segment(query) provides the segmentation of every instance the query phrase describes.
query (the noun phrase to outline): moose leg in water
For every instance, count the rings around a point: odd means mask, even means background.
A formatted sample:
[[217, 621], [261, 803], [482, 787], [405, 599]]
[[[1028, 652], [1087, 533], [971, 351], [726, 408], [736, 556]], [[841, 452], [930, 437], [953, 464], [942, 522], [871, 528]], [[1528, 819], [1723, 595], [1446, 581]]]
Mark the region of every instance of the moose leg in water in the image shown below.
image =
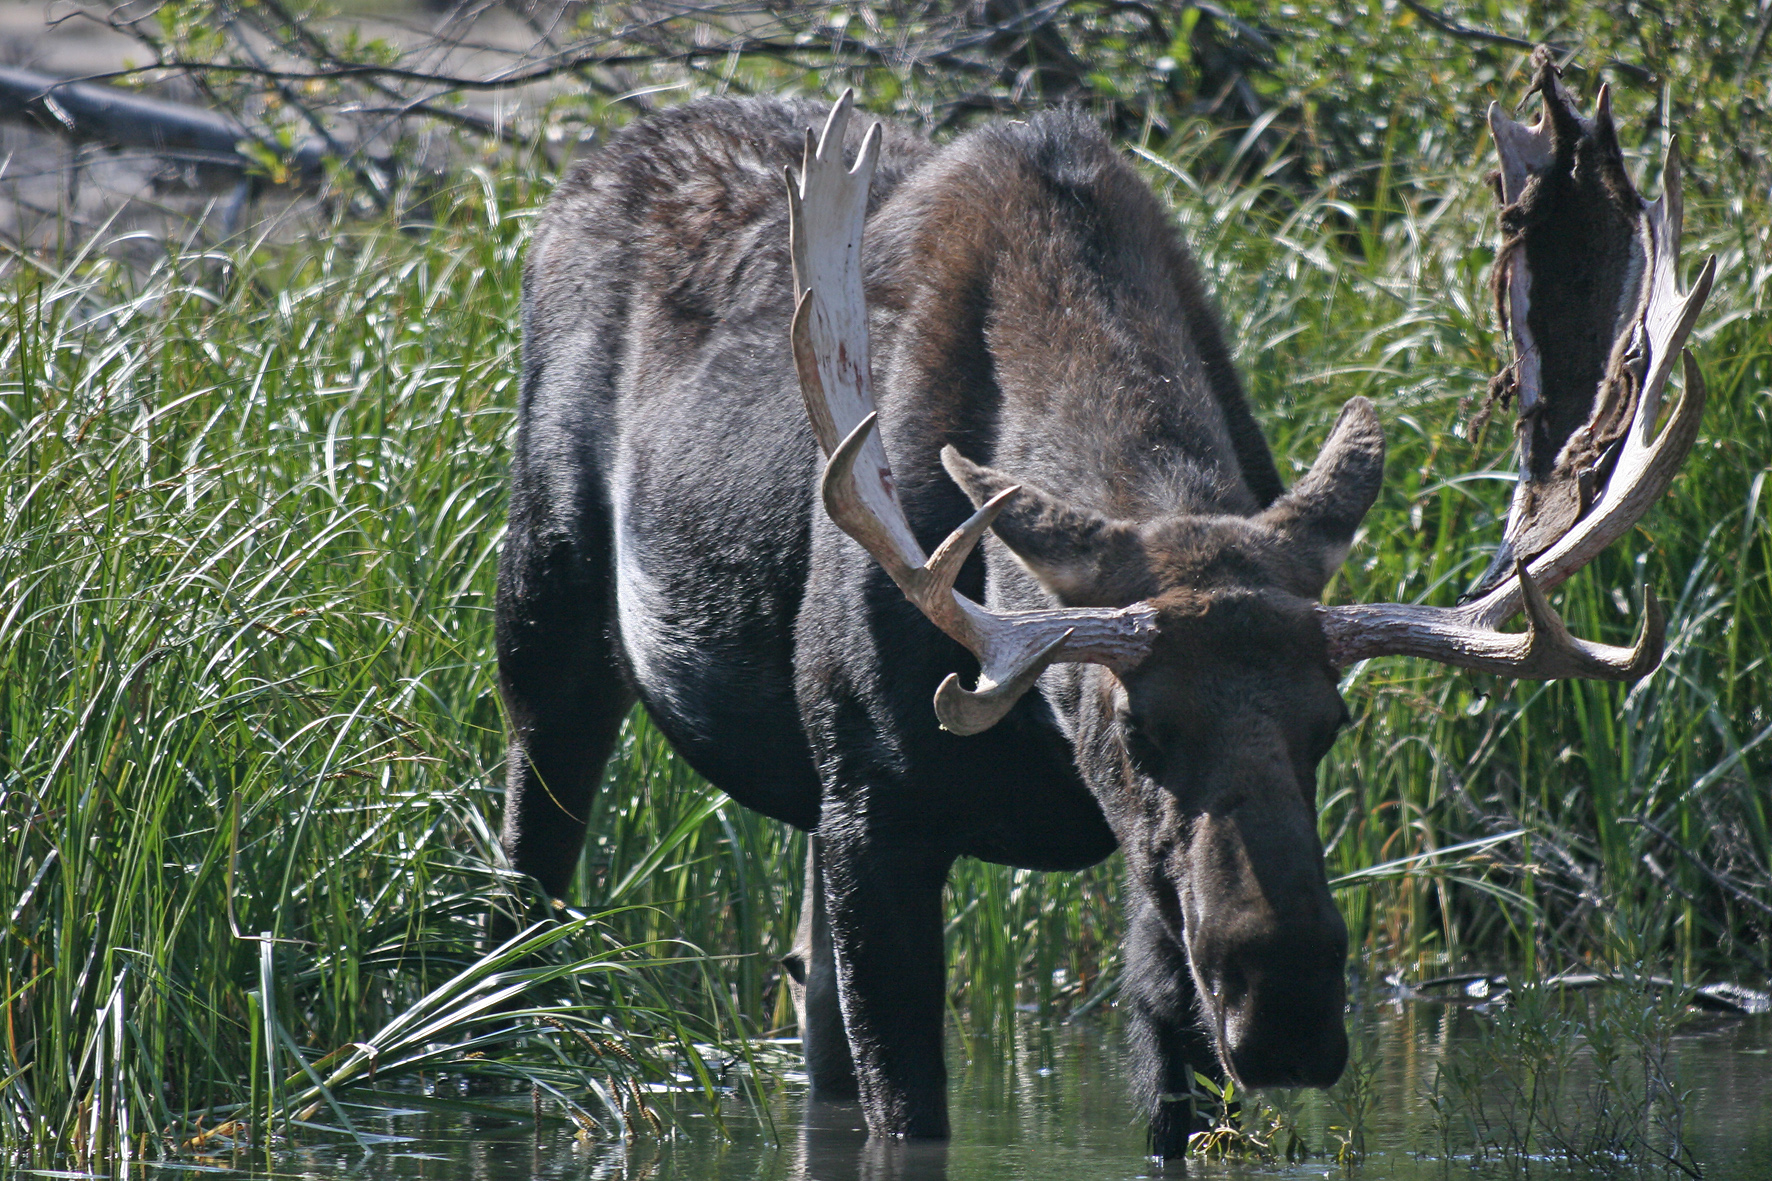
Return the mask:
[[[1135, 906], [1124, 943], [1124, 972], [1119, 1003], [1126, 1014], [1130, 1072], [1139, 1104], [1149, 1117], [1149, 1148], [1153, 1155], [1170, 1158], [1184, 1153], [1189, 1135], [1207, 1126], [1192, 1097], [1198, 1092], [1194, 1077], [1196, 1071], [1216, 1080], [1224, 1078], [1211, 1039], [1200, 1025], [1199, 1000], [1183, 945], [1166, 929], [1156, 908], [1149, 900], [1139, 900]], [[1128, 882], [1128, 895], [1138, 898], [1138, 886]]]
[[854, 1065], [842, 1019], [830, 927], [823, 885], [823, 852], [818, 835], [808, 834], [802, 907], [793, 949], [782, 960], [788, 987], [793, 998], [812, 1097], [821, 1100], [852, 1100], [858, 1096]]
[[[942, 894], [952, 857], [930, 851], [923, 842], [903, 840], [899, 825], [846, 801], [827, 800], [818, 836], [827, 854], [823, 876], [845, 1025], [868, 1127], [911, 1137], [946, 1137], [949, 1133], [943, 1039], [946, 979], [944, 952]], [[854, 796], [866, 800], [865, 788]]]

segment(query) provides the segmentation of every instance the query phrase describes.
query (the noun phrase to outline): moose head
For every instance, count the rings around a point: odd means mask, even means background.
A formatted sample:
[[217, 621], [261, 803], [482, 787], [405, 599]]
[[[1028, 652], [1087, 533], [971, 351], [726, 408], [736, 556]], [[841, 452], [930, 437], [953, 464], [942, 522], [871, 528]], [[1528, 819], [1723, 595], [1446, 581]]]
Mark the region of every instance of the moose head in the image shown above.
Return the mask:
[[[1643, 202], [1626, 177], [1604, 90], [1592, 118], [1579, 115], [1546, 56], [1535, 80], [1547, 113], [1528, 128], [1491, 109], [1508, 239], [1495, 284], [1517, 354], [1497, 388], [1521, 404], [1522, 480], [1506, 530], [1507, 550], [1477, 596], [1453, 608], [1394, 603], [1328, 605], [1319, 601], [1381, 489], [1385, 443], [1373, 404], [1349, 400], [1312, 468], [1289, 492], [1252, 515], [1116, 515], [1111, 503], [1078, 501], [944, 449], [941, 462], [977, 510], [926, 556], [900, 508], [874, 413], [860, 243], [880, 128], [869, 133], [851, 170], [841, 156], [849, 99], [840, 102], [789, 184], [797, 308], [791, 325], [794, 355], [808, 414], [827, 459], [821, 491], [829, 516], [867, 551], [936, 627], [977, 655], [981, 674], [971, 690], [950, 674], [934, 696], [942, 727], [965, 736], [993, 727], [1039, 682], [1159, 921], [1185, 950], [1202, 1023], [1225, 1070], [1246, 1085], [1329, 1085], [1342, 1071], [1348, 1050], [1342, 1022], [1347, 934], [1326, 882], [1315, 817], [1316, 767], [1349, 717], [1338, 688], [1344, 669], [1374, 657], [1405, 654], [1509, 677], [1637, 680], [1658, 666], [1664, 636], [1661, 609], [1647, 590], [1638, 640], [1626, 649], [1571, 637], [1546, 595], [1629, 529], [1669, 484], [1695, 439], [1705, 393], [1695, 364], [1681, 347], [1710, 288], [1713, 259], [1686, 294], [1675, 282], [1681, 217], [1678, 156], [1669, 152], [1660, 200]], [[988, 530], [1001, 545], [987, 551], [992, 589], [1031, 578], [1048, 605], [1028, 611], [978, 603], [954, 590], [956, 575]], [[1663, 420], [1665, 387], [1677, 355], [1684, 359], [1683, 395]], [[1500, 630], [1523, 611], [1524, 631]]]

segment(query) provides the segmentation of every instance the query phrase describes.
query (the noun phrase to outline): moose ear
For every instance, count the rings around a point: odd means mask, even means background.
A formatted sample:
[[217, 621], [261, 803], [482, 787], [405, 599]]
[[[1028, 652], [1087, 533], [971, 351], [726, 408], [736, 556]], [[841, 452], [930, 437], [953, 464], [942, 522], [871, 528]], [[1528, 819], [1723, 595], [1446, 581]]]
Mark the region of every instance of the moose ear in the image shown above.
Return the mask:
[[1042, 586], [1067, 606], [1122, 606], [1140, 596], [1130, 585], [1149, 568], [1134, 526], [1073, 505], [1037, 487], [1014, 479], [993, 468], [973, 463], [949, 445], [940, 453], [944, 467], [977, 507], [1010, 488], [1016, 490], [992, 524], [992, 530]]
[[1358, 525], [1376, 499], [1382, 485], [1385, 442], [1372, 402], [1362, 396], [1348, 400], [1312, 468], [1292, 489], [1261, 514], [1259, 520], [1282, 535], [1316, 566], [1321, 575], [1315, 591], [1320, 591], [1344, 561]]

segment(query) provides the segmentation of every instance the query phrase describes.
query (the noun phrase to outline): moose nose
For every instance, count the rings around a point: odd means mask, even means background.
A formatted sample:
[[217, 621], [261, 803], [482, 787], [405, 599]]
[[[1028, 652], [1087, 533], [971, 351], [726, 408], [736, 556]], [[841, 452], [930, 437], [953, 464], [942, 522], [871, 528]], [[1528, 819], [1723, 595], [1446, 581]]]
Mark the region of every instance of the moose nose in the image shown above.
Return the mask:
[[1279, 1002], [1267, 1006], [1270, 1011], [1252, 1022], [1238, 1022], [1234, 1013], [1227, 1023], [1225, 1051], [1231, 1073], [1246, 1087], [1304, 1086], [1327, 1087], [1339, 1080], [1348, 1058], [1348, 1041], [1339, 1006], [1333, 1015], [1314, 1011], [1318, 1006], [1308, 1004], [1287, 1013]]
[[1231, 958], [1225, 967], [1222, 1053], [1231, 1072], [1244, 1086], [1330, 1086], [1341, 1076], [1348, 1057], [1348, 1042], [1344, 1022], [1346, 929], [1336, 922], [1331, 930], [1315, 932], [1316, 938], [1279, 939]]

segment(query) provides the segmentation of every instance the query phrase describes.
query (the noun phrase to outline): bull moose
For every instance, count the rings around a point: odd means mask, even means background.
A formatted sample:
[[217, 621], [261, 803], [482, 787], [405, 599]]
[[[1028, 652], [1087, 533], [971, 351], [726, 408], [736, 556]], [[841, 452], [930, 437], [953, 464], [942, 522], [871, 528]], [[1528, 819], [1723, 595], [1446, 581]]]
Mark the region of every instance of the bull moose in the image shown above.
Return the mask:
[[[1157, 1155], [1180, 1153], [1196, 1118], [1186, 1098], [1197, 1070], [1255, 1085], [1330, 1085], [1344, 1069], [1346, 930], [1327, 885], [1315, 813], [1316, 766], [1348, 719], [1337, 682], [1352, 663], [1395, 653], [1516, 677], [1637, 679], [1659, 663], [1664, 625], [1652, 594], [1631, 649], [1571, 638], [1545, 595], [1630, 527], [1668, 484], [1695, 439], [1704, 390], [1688, 353], [1680, 402], [1664, 417], [1662, 392], [1714, 272], [1678, 291], [1679, 165], [1671, 152], [1659, 201], [1642, 201], [1627, 177], [1606, 98], [1584, 118], [1542, 55], [1535, 79], [1545, 114], [1528, 128], [1492, 110], [1504, 234], [1495, 288], [1517, 354], [1496, 388], [1519, 403], [1523, 463], [1500, 572], [1460, 607], [1318, 602], [1381, 487], [1384, 441], [1372, 403], [1349, 400], [1310, 471], [1287, 490], [1250, 409], [1202, 278], [1155, 195], [1086, 116], [1069, 109], [984, 127], [939, 147], [903, 129], [851, 120], [851, 105], [710, 98], [636, 121], [566, 176], [539, 223], [526, 260], [521, 401], [497, 611], [498, 670], [510, 724], [505, 854], [552, 897], [565, 891], [617, 728], [637, 699], [687, 763], [742, 804], [811, 834], [799, 936], [788, 958], [814, 1096], [859, 1098], [872, 1136], [947, 1136], [942, 885], [958, 856], [1047, 871], [1078, 870], [1125, 850], [1127, 912], [1122, 991], [1136, 1089]], [[1525, 632], [1498, 630], [1523, 609]]]

